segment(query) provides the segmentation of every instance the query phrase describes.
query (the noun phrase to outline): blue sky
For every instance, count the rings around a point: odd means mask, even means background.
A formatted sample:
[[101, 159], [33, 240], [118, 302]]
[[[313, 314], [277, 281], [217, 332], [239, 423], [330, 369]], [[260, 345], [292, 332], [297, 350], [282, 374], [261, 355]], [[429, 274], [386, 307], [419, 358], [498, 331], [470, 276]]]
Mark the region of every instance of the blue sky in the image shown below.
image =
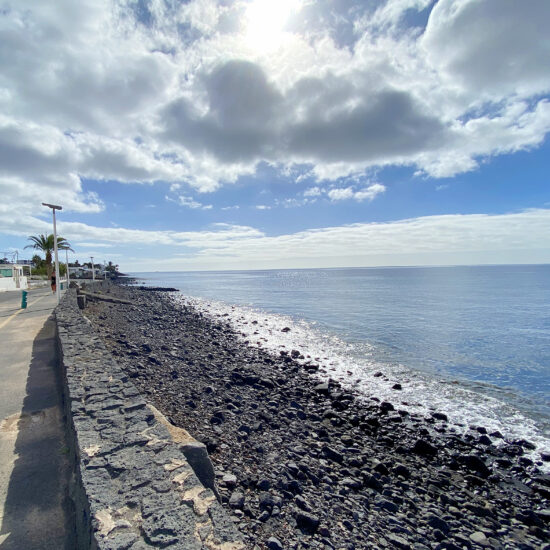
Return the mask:
[[59, 232], [73, 244], [75, 259], [113, 260], [125, 271], [550, 262], [550, 188], [548, 184], [550, 113], [549, 41], [550, 6], [546, 0], [533, 0], [526, 5], [513, 0], [388, 0], [384, 2], [344, 0], [192, 0], [187, 2], [112, 0], [37, 2], [7, 2], [0, 15], [0, 192], [0, 252], [29, 257], [27, 235], [52, 231], [50, 213], [41, 202], [60, 203]]

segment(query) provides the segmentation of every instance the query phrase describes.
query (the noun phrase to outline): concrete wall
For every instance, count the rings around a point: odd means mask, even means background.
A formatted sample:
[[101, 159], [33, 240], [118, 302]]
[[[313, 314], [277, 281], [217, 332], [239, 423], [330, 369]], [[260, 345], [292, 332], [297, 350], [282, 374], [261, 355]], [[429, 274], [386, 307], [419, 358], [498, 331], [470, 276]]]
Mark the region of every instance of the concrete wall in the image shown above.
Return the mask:
[[0, 277], [0, 292], [7, 291], [23, 290], [28, 288], [27, 277], [25, 276], [19, 276], [19, 287], [17, 286], [14, 278], [10, 277]]
[[122, 549], [140, 550], [168, 547], [173, 550], [235, 550], [243, 548], [240, 536], [216, 498], [211, 466], [203, 446], [191, 438], [187, 432], [173, 426], [157, 411], [147, 404], [107, 350], [77, 306], [75, 289], [70, 289], [55, 310], [64, 386], [64, 400], [75, 480], [72, 498], [76, 507], [78, 548], [107, 550]]

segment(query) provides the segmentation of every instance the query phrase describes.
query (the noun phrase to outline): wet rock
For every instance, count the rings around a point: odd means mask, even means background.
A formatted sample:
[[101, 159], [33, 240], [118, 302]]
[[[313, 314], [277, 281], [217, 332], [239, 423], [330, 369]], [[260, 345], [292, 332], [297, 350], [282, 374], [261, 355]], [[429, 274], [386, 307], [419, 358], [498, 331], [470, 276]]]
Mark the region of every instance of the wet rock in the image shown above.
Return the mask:
[[479, 456], [471, 454], [472, 455], [467, 455], [460, 458], [460, 462], [462, 462], [465, 467], [475, 472], [480, 476], [486, 478], [490, 475], [491, 471], [487, 466], [484, 460], [482, 460]]
[[424, 456], [435, 456], [437, 453], [437, 448], [427, 441], [423, 439], [418, 439], [415, 443], [412, 449], [413, 452], [419, 455]]
[[329, 384], [328, 382], [324, 382], [319, 384], [314, 387], [314, 391], [321, 394], [327, 394], [328, 396], [329, 390]]

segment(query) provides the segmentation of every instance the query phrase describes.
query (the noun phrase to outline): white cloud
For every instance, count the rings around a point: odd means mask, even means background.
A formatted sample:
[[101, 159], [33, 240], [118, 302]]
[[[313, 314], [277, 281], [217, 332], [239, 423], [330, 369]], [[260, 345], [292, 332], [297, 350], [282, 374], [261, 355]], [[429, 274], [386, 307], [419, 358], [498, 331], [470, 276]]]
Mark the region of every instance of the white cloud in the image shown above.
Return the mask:
[[336, 188], [330, 189], [327, 193], [327, 195], [331, 201], [339, 201], [352, 199], [358, 202], [361, 202], [365, 200], [371, 201], [386, 190], [386, 186], [376, 183], [356, 191], [352, 186], [344, 188]]
[[30, 184], [37, 196], [57, 194], [74, 210], [100, 211], [101, 201], [83, 195], [80, 181], [84, 178], [131, 183], [162, 181], [210, 192], [253, 172], [262, 160], [283, 171], [298, 164], [320, 180], [360, 174], [372, 167], [407, 164], [432, 177], [449, 176], [478, 167], [479, 159], [538, 146], [550, 130], [550, 114], [544, 95], [550, 91], [549, 70], [550, 46], [546, 37], [550, 6], [546, 0], [532, 0], [527, 7], [515, 0], [441, 0], [432, 6], [427, 27], [406, 30], [406, 14], [431, 8], [430, 0], [390, 0], [371, 10], [365, 2], [334, 3], [304, 3], [273, 52], [254, 47], [243, 32], [246, 3], [196, 0], [183, 4], [163, 2], [145, 3], [122, 0], [62, 0], [54, 4], [20, 0], [7, 3], [0, 17], [0, 113], [0, 179], [8, 197], [24, 207], [19, 188]]
[[353, 198], [354, 194], [353, 187], [349, 187], [345, 188], [337, 188], [329, 190], [327, 194], [329, 198], [333, 201], [347, 200]]
[[183, 195], [178, 195], [176, 201], [179, 205], [193, 209], [199, 209], [208, 210], [212, 209], [212, 205], [205, 205], [195, 200], [191, 197]]
[[304, 191], [303, 195], [306, 197], [317, 197], [321, 195], [322, 193], [320, 187], [316, 186], [308, 188]]
[[429, 61], [442, 77], [454, 85], [461, 85], [466, 92], [483, 99], [499, 99], [516, 94], [523, 97], [550, 91], [550, 71], [541, 69], [548, 64], [550, 53], [547, 31], [550, 14], [550, 6], [546, 0], [533, 0], [526, 4], [519, 3], [515, 0], [464, 0], [460, 2], [453, 0], [439, 0], [433, 8], [426, 31], [421, 40]]
[[[533, 209], [520, 212], [498, 215], [481, 214], [429, 216], [383, 223], [360, 223], [309, 230], [269, 237], [254, 227], [228, 224], [214, 224], [210, 229], [201, 231], [148, 231], [122, 228], [96, 227], [80, 223], [59, 221], [59, 230], [71, 243], [95, 243], [111, 245], [108, 256], [119, 253], [121, 247], [140, 243], [142, 257], [134, 263], [127, 260], [120, 266], [124, 270], [141, 270], [144, 261], [158, 269], [234, 269], [292, 267], [317, 267], [393, 265], [499, 263], [550, 263], [550, 248], [545, 246], [550, 229], [550, 209]], [[8, 216], [1, 216], [3, 230], [14, 235], [24, 236], [51, 230], [51, 222], [28, 217], [10, 221]], [[85, 253], [75, 245], [76, 255]]]
[[254, 207], [258, 210], [270, 210], [271, 208], [271, 206], [260, 204], [261, 205], [257, 205]]

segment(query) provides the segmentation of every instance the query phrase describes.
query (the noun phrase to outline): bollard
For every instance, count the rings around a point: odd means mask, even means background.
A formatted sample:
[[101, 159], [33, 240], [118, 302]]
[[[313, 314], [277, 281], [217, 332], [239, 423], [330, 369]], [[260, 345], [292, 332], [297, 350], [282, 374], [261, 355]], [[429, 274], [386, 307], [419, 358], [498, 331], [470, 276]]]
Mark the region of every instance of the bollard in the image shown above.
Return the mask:
[[26, 290], [22, 290], [21, 305], [21, 309], [26, 309], [27, 307], [27, 296], [28, 292]]

